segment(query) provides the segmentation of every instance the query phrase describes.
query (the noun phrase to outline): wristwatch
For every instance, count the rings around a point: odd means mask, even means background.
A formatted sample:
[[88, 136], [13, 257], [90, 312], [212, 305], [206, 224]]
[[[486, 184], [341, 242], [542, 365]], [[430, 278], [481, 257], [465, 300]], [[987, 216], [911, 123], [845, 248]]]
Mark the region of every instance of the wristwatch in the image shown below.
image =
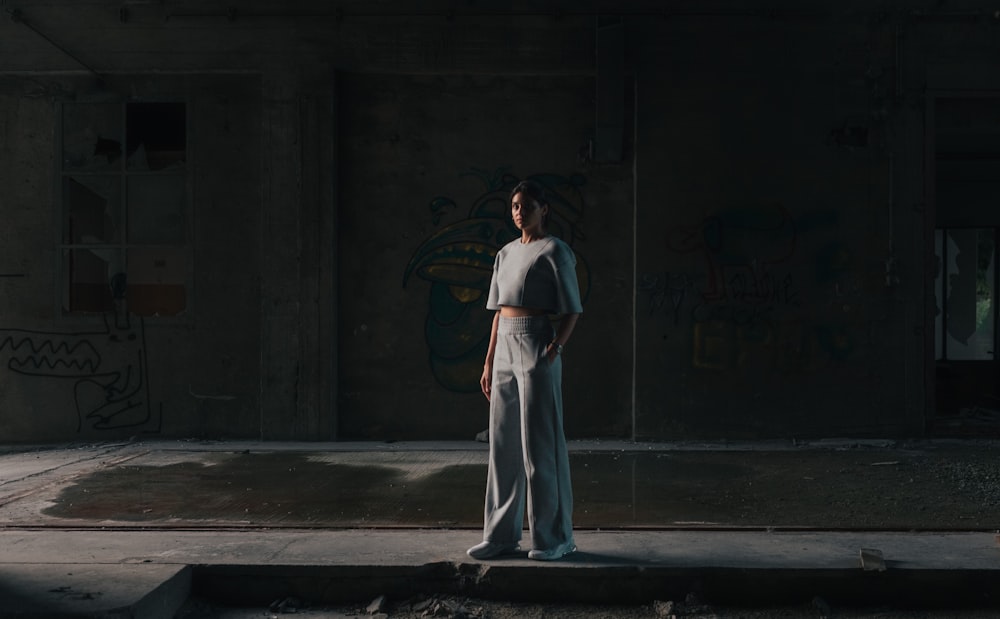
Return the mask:
[[561, 354], [563, 350], [563, 345], [557, 343], [553, 341], [551, 344], [554, 347], [557, 354]]

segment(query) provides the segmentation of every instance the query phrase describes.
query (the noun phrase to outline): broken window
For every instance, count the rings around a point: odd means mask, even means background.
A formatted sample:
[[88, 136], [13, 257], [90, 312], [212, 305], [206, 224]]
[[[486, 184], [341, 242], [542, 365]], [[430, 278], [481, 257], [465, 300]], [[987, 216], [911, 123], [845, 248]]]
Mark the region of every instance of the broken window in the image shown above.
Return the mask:
[[937, 305], [935, 351], [937, 360], [994, 360], [995, 340], [996, 288], [996, 228], [948, 228], [936, 230], [935, 250], [938, 267], [936, 271], [935, 292]]
[[187, 282], [189, 278], [187, 148], [186, 104], [182, 102], [128, 102], [66, 103], [61, 106], [62, 138], [61, 175], [62, 225], [60, 249], [62, 257], [62, 307], [64, 314], [110, 312], [119, 304], [132, 313], [145, 316], [181, 314], [187, 305]]

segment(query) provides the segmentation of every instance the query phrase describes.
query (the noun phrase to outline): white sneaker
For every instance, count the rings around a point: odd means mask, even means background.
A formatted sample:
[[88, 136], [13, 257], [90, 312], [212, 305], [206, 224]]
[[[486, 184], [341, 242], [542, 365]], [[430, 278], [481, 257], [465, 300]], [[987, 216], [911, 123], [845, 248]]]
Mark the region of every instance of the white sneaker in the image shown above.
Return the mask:
[[528, 556], [529, 559], [545, 561], [557, 560], [578, 550], [573, 539], [559, 545], [552, 549], [547, 550], [535, 549], [529, 551]]
[[516, 552], [520, 549], [517, 542], [509, 543], [496, 543], [488, 541], [484, 541], [468, 549], [467, 553], [470, 557], [481, 560], [495, 557]]

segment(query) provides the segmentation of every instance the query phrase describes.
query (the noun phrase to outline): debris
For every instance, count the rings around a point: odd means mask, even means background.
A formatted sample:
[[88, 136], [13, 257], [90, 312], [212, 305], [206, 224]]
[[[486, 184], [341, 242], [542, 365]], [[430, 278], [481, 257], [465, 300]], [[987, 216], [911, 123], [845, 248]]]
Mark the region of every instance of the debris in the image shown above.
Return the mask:
[[886, 566], [882, 551], [875, 549], [870, 549], [862, 548], [860, 551], [860, 556], [862, 569], [866, 571], [886, 571]]
[[819, 613], [821, 619], [829, 619], [832, 615], [832, 610], [828, 603], [823, 598], [816, 596], [811, 601], [812, 605]]
[[690, 592], [686, 595], [683, 603], [675, 606], [680, 606], [680, 609], [675, 610], [675, 616], [684, 615], [691, 615], [706, 614], [710, 612], [710, 606], [704, 602], [700, 594], [694, 592]]
[[471, 619], [478, 618], [483, 616], [483, 608], [467, 608], [463, 602], [455, 600], [442, 599], [432, 597], [427, 599], [411, 602], [410, 607], [411, 612], [420, 612], [419, 617], [442, 617], [448, 619]]
[[366, 612], [370, 615], [374, 615], [378, 613], [382, 613], [387, 610], [388, 602], [385, 595], [380, 595], [371, 602], [366, 609]]
[[898, 461], [883, 461], [881, 462], [875, 462], [870, 464], [870, 466], [880, 466], [897, 465], [901, 463]]
[[478, 442], [489, 443], [489, 429], [480, 432], [476, 434], [475, 440]]
[[425, 609], [421, 616], [428, 617], [450, 617], [456, 615], [456, 605], [444, 600], [435, 600], [433, 604], [431, 604], [429, 608]]
[[657, 617], [664, 619], [670, 619], [677, 616], [676, 615], [673, 601], [661, 601], [657, 600], [652, 604]]
[[276, 600], [269, 606], [268, 611], [274, 613], [284, 613], [293, 614], [306, 607], [299, 599], [292, 597]]

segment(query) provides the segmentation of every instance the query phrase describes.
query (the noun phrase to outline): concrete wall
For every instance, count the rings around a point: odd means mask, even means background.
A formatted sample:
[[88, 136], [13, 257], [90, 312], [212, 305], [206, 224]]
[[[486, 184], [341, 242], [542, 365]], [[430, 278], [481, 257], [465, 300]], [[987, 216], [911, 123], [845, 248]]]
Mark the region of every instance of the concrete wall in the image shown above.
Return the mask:
[[554, 196], [550, 230], [574, 248], [585, 307], [580, 336], [565, 351], [567, 431], [578, 436], [620, 436], [630, 429], [630, 372], [608, 372], [608, 364], [627, 369], [631, 363], [632, 183], [629, 164], [601, 165], [585, 161], [594, 110], [586, 103], [593, 95], [593, 78], [580, 76], [370, 76], [351, 74], [340, 77], [340, 214], [338, 232], [340, 299], [340, 430], [344, 437], [429, 438], [470, 438], [487, 426], [488, 404], [478, 388], [493, 315], [484, 308], [496, 250], [520, 234], [510, 221], [508, 193], [519, 180], [532, 177], [547, 185]]
[[[255, 435], [260, 406], [259, 361], [261, 354], [260, 286], [261, 190], [261, 88], [259, 76], [136, 77], [115, 75], [97, 89], [91, 79], [46, 78], [46, 88], [58, 93], [73, 93], [72, 102], [116, 102], [118, 92], [146, 100], [181, 97], [188, 103], [189, 173], [187, 183], [194, 200], [184, 214], [184, 248], [153, 248], [158, 260], [178, 260], [186, 308], [179, 316], [143, 316], [130, 311], [127, 297], [110, 312], [67, 315], [60, 278], [67, 270], [53, 244], [60, 242], [62, 224], [56, 210], [61, 183], [52, 159], [59, 158], [61, 102], [47, 96], [6, 96], [11, 103], [0, 108], [6, 130], [4, 144], [14, 165], [3, 166], [3, 184], [14, 189], [4, 197], [4, 211], [12, 223], [4, 246], [5, 278], [2, 311], [5, 367], [2, 416], [5, 438], [27, 441], [62, 440], [72, 437], [87, 440], [149, 433], [192, 436]], [[18, 87], [17, 80], [7, 80], [12, 90]]]
[[733, 44], [703, 47], [704, 31], [685, 28], [683, 22], [643, 29], [641, 43], [637, 178], [657, 180], [639, 184], [637, 259], [638, 389], [637, 434], [644, 436], [704, 436], [749, 437], [778, 432], [791, 437], [834, 431], [850, 434], [899, 433], [919, 425], [920, 413], [905, 396], [919, 389], [920, 357], [901, 354], [915, 327], [905, 301], [919, 299], [920, 281], [912, 276], [899, 284], [886, 284], [886, 262], [895, 255], [889, 226], [902, 227], [901, 245], [921, 235], [910, 212], [889, 216], [891, 119], [878, 116], [893, 94], [891, 47], [864, 49], [879, 39], [845, 37], [845, 24], [821, 20], [717, 19], [712, 35]]
[[[0, 209], [0, 324], [5, 371], [0, 372], [0, 441], [114, 440], [135, 435], [318, 440], [468, 438], [486, 426], [486, 403], [476, 389], [489, 321], [482, 297], [492, 253], [512, 232], [502, 199], [516, 179], [538, 177], [560, 196], [557, 233], [574, 246], [587, 296], [584, 317], [566, 353], [566, 429], [571, 436], [667, 439], [920, 434], [933, 396], [930, 350], [933, 206], [925, 176], [925, 110], [935, 92], [997, 89], [986, 77], [1000, 42], [996, 21], [983, 2], [944, 9], [864, 3], [700, 3], [664, 10], [659, 2], [618, 3], [601, 18], [566, 1], [540, 11], [531, 4], [364, 3], [259, 2], [229, 7], [210, 3], [6, 2], [0, 28]], [[60, 110], [73, 102], [183, 100], [187, 110], [185, 238], [166, 255], [183, 260], [184, 311], [177, 316], [136, 315], [123, 297], [112, 311], [64, 315]], [[625, 41], [620, 120], [625, 132], [620, 160], [595, 162], [591, 154], [598, 94], [596, 68], [609, 52], [597, 46], [596, 26], [620, 22]]]

